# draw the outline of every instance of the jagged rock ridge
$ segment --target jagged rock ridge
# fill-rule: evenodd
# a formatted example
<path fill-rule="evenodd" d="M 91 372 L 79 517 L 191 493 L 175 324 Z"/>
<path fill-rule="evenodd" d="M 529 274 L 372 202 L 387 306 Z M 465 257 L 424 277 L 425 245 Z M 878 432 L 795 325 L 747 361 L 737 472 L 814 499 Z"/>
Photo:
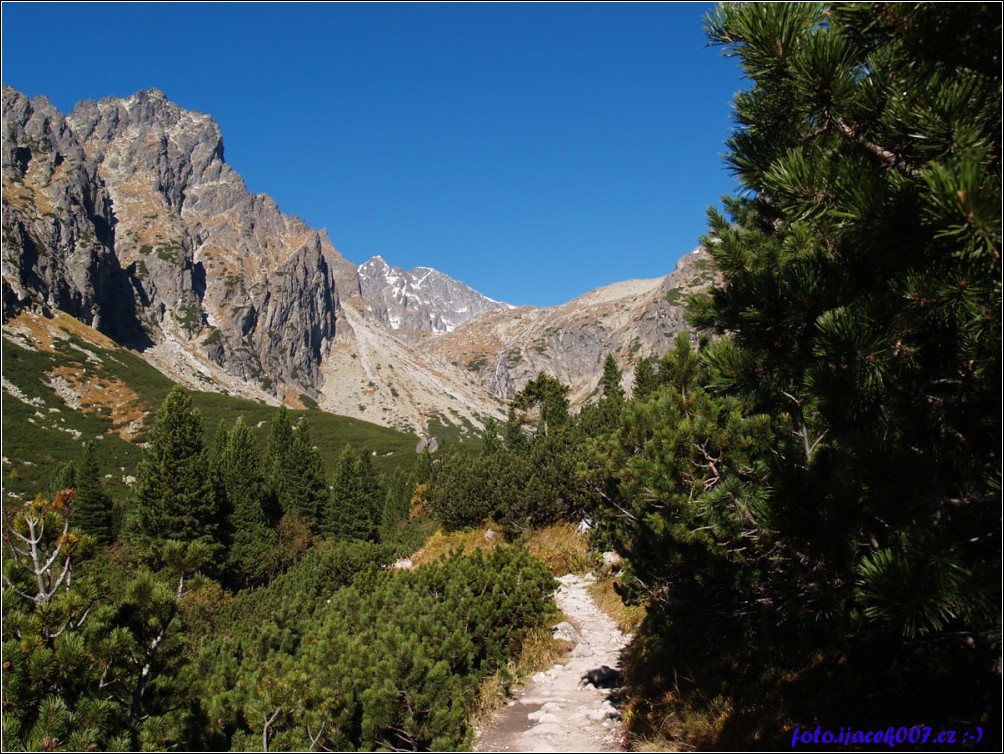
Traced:
<path fill-rule="evenodd" d="M 182 108 L 154 89 L 128 97 L 81 102 L 66 118 L 45 98 L 30 99 L 8 87 L 3 91 L 3 322 L 27 309 L 48 315 L 60 309 L 135 350 L 172 378 L 190 387 L 224 391 L 269 402 L 316 403 L 327 410 L 424 433 L 431 422 L 475 428 L 489 415 L 502 416 L 503 402 L 541 370 L 572 384 L 574 401 L 582 403 L 596 387 L 605 355 L 612 352 L 628 370 L 636 357 L 661 353 L 683 322 L 678 297 L 708 277 L 693 272 L 707 261 L 691 254 L 670 278 L 614 284 L 553 309 L 511 308 L 429 267 L 404 271 L 376 257 L 357 268 L 337 252 L 326 234 L 281 211 L 268 195 L 250 193 L 241 178 L 225 161 L 221 131 L 211 117 Z"/>
<path fill-rule="evenodd" d="M 3 322 L 28 309 L 48 316 L 60 309 L 134 348 L 164 373 L 191 388 L 219 390 L 271 402 L 282 400 L 297 406 L 314 401 L 333 411 L 423 433 L 430 420 L 474 426 L 499 407 L 454 369 L 417 353 L 387 335 L 378 318 L 366 316 L 357 268 L 336 251 L 326 235 L 283 213 L 269 196 L 249 193 L 241 177 L 225 162 L 221 131 L 211 117 L 182 108 L 154 89 L 128 97 L 82 102 L 65 118 L 44 97 L 32 100 L 10 88 L 4 90 L 4 188 Z M 394 380 L 380 378 L 381 361 Z"/>
<path fill-rule="evenodd" d="M 329 349 L 336 330 L 338 297 L 330 261 L 336 253 L 328 240 L 296 218 L 284 215 L 269 196 L 250 194 L 239 176 L 224 161 L 221 130 L 209 116 L 184 110 L 155 89 L 122 99 L 81 102 L 66 119 L 106 185 L 118 218 L 115 246 L 117 256 L 134 281 L 146 326 L 158 342 L 170 337 L 184 341 L 229 372 L 268 391 L 279 385 L 315 396 L 320 362 Z"/>
<path fill-rule="evenodd" d="M 475 318 L 451 333 L 443 334 L 423 344 L 423 349 L 468 371 L 480 385 L 499 398 L 507 399 L 541 371 L 554 375 L 570 386 L 572 405 L 581 405 L 596 392 L 606 354 L 612 354 L 625 372 L 625 388 L 631 384 L 635 364 L 640 358 L 663 355 L 678 332 L 690 330 L 683 317 L 686 295 L 705 289 L 714 279 L 709 254 L 699 248 L 682 258 L 673 272 L 664 278 L 627 281 L 596 289 L 564 305 L 550 308 L 523 307 L 510 311 L 493 311 Z"/>
<path fill-rule="evenodd" d="M 134 341 L 140 336 L 128 278 L 121 268 L 114 252 L 114 216 L 109 195 L 62 114 L 43 96 L 32 101 L 12 88 L 3 89 L 3 253 L 2 260 L 3 318 L 5 322 L 30 305 L 48 313 L 58 309 L 126 341 Z"/>
<path fill-rule="evenodd" d="M 417 267 L 411 270 L 389 265 L 381 256 L 374 256 L 359 267 L 360 289 L 367 311 L 389 326 L 402 339 L 411 342 L 430 333 L 451 332 L 478 314 L 499 309 L 509 309 L 514 307 L 489 298 L 463 283 L 437 270 L 427 267 Z"/>
<path fill-rule="evenodd" d="M 221 130 L 209 116 L 185 110 L 154 89 L 126 98 L 81 102 L 66 119 L 43 97 L 31 101 L 11 88 L 4 89 L 4 198 L 10 211 L 4 213 L 4 320 L 29 306 L 59 308 L 130 345 L 148 349 L 149 358 L 164 368 L 177 344 L 205 370 L 211 362 L 253 387 L 251 394 L 294 390 L 316 396 L 320 363 L 335 337 L 338 301 L 332 265 L 340 263 L 354 279 L 354 269 L 337 254 L 325 236 L 281 212 L 269 197 L 248 192 L 241 178 L 224 162 Z"/>

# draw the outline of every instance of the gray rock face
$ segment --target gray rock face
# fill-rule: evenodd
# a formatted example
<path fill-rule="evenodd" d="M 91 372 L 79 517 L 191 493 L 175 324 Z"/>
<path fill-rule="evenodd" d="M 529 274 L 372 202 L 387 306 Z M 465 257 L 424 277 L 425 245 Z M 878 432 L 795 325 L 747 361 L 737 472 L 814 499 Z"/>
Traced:
<path fill-rule="evenodd" d="M 269 196 L 250 194 L 241 178 L 224 161 L 221 130 L 209 116 L 185 110 L 154 89 L 126 98 L 81 102 L 66 119 L 43 97 L 31 102 L 13 89 L 4 90 L 4 193 L 12 211 L 4 211 L 4 320 L 28 305 L 61 309 L 123 341 L 122 323 L 131 323 L 131 346 L 172 341 L 205 356 L 239 377 L 278 395 L 291 391 L 316 396 L 320 363 L 335 337 L 338 306 L 335 273 L 350 287 L 359 288 L 354 268 L 337 254 L 326 236 L 283 214 Z"/>
<path fill-rule="evenodd" d="M 631 383 L 631 367 L 639 357 L 661 354 L 683 328 L 683 296 L 708 282 L 707 259 L 691 253 L 667 279 L 619 282 L 552 309 L 511 308 L 436 270 L 421 267 L 406 271 L 375 257 L 357 269 L 334 249 L 325 232 L 311 229 L 297 217 L 283 214 L 270 196 L 250 193 L 239 175 L 225 162 L 222 134 L 211 117 L 179 107 L 157 90 L 81 103 L 65 118 L 44 97 L 32 100 L 8 87 L 3 92 L 3 322 L 28 309 L 48 313 L 59 309 L 140 351 L 163 372 L 185 384 L 295 403 L 303 393 L 326 409 L 425 433 L 430 423 L 451 416 L 476 426 L 478 418 L 500 411 L 501 403 L 543 370 L 572 386 L 572 403 L 579 406 L 595 393 L 606 354 L 614 353 Z"/>
<path fill-rule="evenodd" d="M 488 311 L 511 308 L 506 304 L 490 299 L 467 285 L 431 268 L 419 267 L 409 270 L 387 264 L 380 256 L 375 256 L 359 267 L 360 289 L 365 307 L 370 313 L 390 327 L 402 339 L 413 341 L 426 334 L 450 332 L 477 315 Z"/>
<path fill-rule="evenodd" d="M 221 130 L 209 116 L 188 111 L 167 100 L 161 92 L 151 89 L 124 100 L 112 98 L 79 104 L 67 118 L 106 183 L 120 220 L 116 252 L 138 280 L 149 327 L 201 342 L 206 354 L 233 374 L 279 394 L 283 387 L 316 396 L 318 367 L 336 332 L 337 291 L 328 259 L 337 255 L 328 241 L 297 218 L 284 215 L 270 196 L 250 194 L 239 175 L 225 162 Z"/>
<path fill-rule="evenodd" d="M 625 388 L 631 385 L 634 365 L 642 357 L 660 356 L 670 347 L 678 332 L 691 330 L 684 319 L 683 301 L 688 293 L 704 289 L 713 278 L 707 253 L 699 249 L 683 257 L 672 274 L 660 279 L 627 281 L 600 288 L 553 309 L 525 307 L 509 311 L 493 311 L 478 316 L 452 332 L 436 336 L 422 345 L 428 352 L 466 369 L 486 391 L 507 400 L 542 371 L 554 376 L 571 387 L 570 396 L 573 406 L 580 406 L 596 394 L 606 354 L 612 354 L 625 374 Z"/>
<path fill-rule="evenodd" d="M 66 120 L 44 96 L 30 100 L 10 87 L 3 90 L 3 180 L 4 192 L 2 272 L 4 322 L 28 307 L 50 312 L 57 308 L 122 340 L 135 341 L 139 335 L 131 287 L 114 254 L 115 220 L 107 191 Z"/>

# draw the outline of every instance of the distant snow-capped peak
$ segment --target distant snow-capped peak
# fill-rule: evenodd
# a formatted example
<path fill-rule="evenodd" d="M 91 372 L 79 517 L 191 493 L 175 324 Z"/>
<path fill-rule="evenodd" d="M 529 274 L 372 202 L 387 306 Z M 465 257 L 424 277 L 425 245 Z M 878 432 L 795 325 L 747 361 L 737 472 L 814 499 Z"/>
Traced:
<path fill-rule="evenodd" d="M 389 264 L 378 254 L 359 266 L 360 287 L 366 308 L 394 330 L 413 334 L 450 332 L 474 316 L 490 310 L 513 307 L 483 295 L 469 286 L 433 268 L 421 266 L 407 270 Z"/>

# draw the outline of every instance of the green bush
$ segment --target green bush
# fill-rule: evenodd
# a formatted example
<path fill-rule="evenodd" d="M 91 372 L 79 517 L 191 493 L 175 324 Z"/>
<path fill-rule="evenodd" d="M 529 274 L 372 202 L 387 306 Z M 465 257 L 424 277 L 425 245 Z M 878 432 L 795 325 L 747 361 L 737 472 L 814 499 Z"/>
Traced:
<path fill-rule="evenodd" d="M 381 551 L 374 544 L 337 544 L 310 556 L 269 587 L 235 601 L 230 616 L 233 634 L 217 639 L 204 651 L 200 666 L 210 673 L 203 695 L 208 719 L 218 721 L 212 733 L 218 746 L 248 749 L 267 739 L 270 748 L 292 750 L 316 747 L 345 750 L 405 749 L 414 750 L 454 750 L 470 745 L 472 731 L 466 723 L 480 682 L 517 653 L 527 632 L 552 615 L 553 577 L 523 548 L 499 548 L 489 554 L 455 555 L 413 571 L 396 572 L 361 563 Z M 361 566 L 351 585 L 338 589 Z"/>

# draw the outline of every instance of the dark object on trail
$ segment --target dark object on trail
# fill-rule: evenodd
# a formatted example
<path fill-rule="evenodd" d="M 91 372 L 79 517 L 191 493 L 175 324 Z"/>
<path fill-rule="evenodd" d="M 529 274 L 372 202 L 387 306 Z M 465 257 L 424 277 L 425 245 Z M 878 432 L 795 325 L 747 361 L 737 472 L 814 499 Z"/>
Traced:
<path fill-rule="evenodd" d="M 596 688 L 601 689 L 609 689 L 621 686 L 623 682 L 623 674 L 617 670 L 604 665 L 598 668 L 590 670 L 583 674 L 581 681 L 582 685 L 592 684 Z"/>

